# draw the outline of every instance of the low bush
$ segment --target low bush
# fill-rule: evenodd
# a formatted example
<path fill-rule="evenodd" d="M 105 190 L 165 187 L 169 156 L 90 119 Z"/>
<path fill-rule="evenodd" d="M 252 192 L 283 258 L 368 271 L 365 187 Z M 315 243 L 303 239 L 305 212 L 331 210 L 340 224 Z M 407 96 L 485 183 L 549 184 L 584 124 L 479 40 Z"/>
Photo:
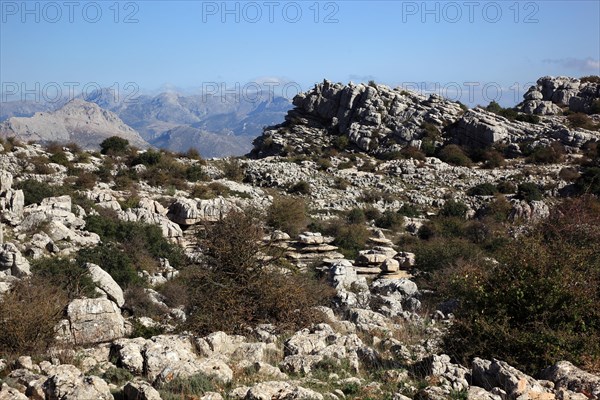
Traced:
<path fill-rule="evenodd" d="M 490 183 L 484 183 L 477 185 L 467 190 L 467 194 L 470 196 L 492 196 L 498 193 L 498 189 L 494 184 Z"/>
<path fill-rule="evenodd" d="M 564 180 L 568 182 L 575 182 L 580 176 L 579 172 L 574 168 L 570 167 L 565 167 L 560 170 L 559 174 L 559 178 Z"/>
<path fill-rule="evenodd" d="M 289 193 L 294 194 L 309 195 L 311 192 L 311 188 L 309 183 L 305 181 L 299 181 L 290 187 L 288 190 Z"/>
<path fill-rule="evenodd" d="M 359 208 L 353 208 L 346 213 L 346 218 L 349 224 L 360 224 L 365 223 L 367 219 L 363 210 Z"/>
<path fill-rule="evenodd" d="M 268 225 L 276 229 L 281 230 L 292 236 L 298 235 L 306 226 L 308 222 L 307 209 L 305 201 L 301 198 L 286 196 L 275 196 L 272 203 L 267 210 L 267 216 L 266 221 Z"/>
<path fill-rule="evenodd" d="M 234 181 L 239 182 L 243 181 L 245 175 L 245 171 L 240 161 L 235 159 L 228 159 L 222 162 L 222 167 L 225 178 Z"/>
<path fill-rule="evenodd" d="M 59 257 L 53 257 L 49 258 L 43 258 L 33 261 L 32 266 L 32 270 L 36 275 L 55 287 L 60 287 L 69 300 L 81 297 L 96 297 L 95 286 L 87 270 L 83 264 L 71 259 Z"/>
<path fill-rule="evenodd" d="M 438 156 L 441 160 L 447 163 L 458 166 L 467 166 L 467 167 L 472 165 L 472 161 L 467 155 L 463 149 L 457 145 L 451 144 L 444 147 L 439 151 Z"/>
<path fill-rule="evenodd" d="M 544 164 L 559 163 L 563 161 L 565 152 L 564 147 L 560 143 L 554 142 L 547 146 L 541 146 L 534 148 L 532 152 L 527 159 L 528 162 L 539 164 Z"/>
<path fill-rule="evenodd" d="M 64 307 L 68 304 L 68 300 L 61 288 L 40 277 L 35 277 L 30 280 L 22 280 L 14 284 L 11 290 L 3 295 L 0 301 L 0 347 L 0 353 L 5 357 L 14 357 L 24 355 L 35 355 L 44 352 L 55 340 L 55 327 L 62 318 Z"/>
<path fill-rule="evenodd" d="M 446 201 L 439 213 L 440 216 L 449 217 L 456 217 L 465 218 L 468 208 L 464 203 L 451 199 Z"/>
<path fill-rule="evenodd" d="M 69 160 L 66 155 L 64 151 L 60 151 L 53 154 L 49 157 L 49 161 L 63 166 L 69 166 L 70 164 Z"/>
<path fill-rule="evenodd" d="M 421 213 L 419 209 L 412 204 L 408 203 L 404 203 L 398 211 L 399 214 L 410 218 L 414 218 L 419 217 Z"/>
<path fill-rule="evenodd" d="M 568 120 L 571 127 L 576 128 L 581 128 L 591 130 L 597 129 L 597 127 L 594 123 L 592 119 L 587 115 L 582 113 L 575 113 L 567 116 L 567 120 Z"/>
<path fill-rule="evenodd" d="M 375 225 L 380 228 L 389 229 L 393 231 L 397 231 L 404 227 L 404 218 L 399 213 L 388 210 L 387 209 L 380 217 L 375 220 Z"/>
<path fill-rule="evenodd" d="M 513 182 L 503 180 L 503 181 L 499 182 L 496 186 L 499 192 L 503 194 L 511 194 L 516 193 L 517 189 L 517 187 Z"/>
<path fill-rule="evenodd" d="M 217 223 L 208 227 L 201 243 L 206 255 L 204 265 L 187 268 L 181 275 L 181 283 L 186 289 L 186 307 L 188 318 L 184 328 L 201 335 L 220 330 L 230 333 L 242 333 L 249 326 L 262 323 L 273 323 L 280 329 L 296 329 L 316 321 L 319 316 L 314 310 L 314 306 L 326 304 L 331 294 L 329 286 L 323 282 L 317 281 L 307 274 L 283 274 L 277 270 L 270 268 L 261 253 L 266 250 L 262 244 L 264 232 L 260 223 L 251 213 L 232 211 Z"/>
<path fill-rule="evenodd" d="M 195 164 L 188 167 L 185 172 L 185 179 L 191 182 L 203 181 L 207 181 L 210 179 L 208 175 L 202 166 L 203 165 Z"/>
<path fill-rule="evenodd" d="M 144 152 L 138 154 L 133 160 L 131 164 L 132 166 L 139 165 L 151 166 L 158 165 L 162 159 L 162 155 L 159 151 L 151 150 L 151 149 Z"/>
<path fill-rule="evenodd" d="M 23 192 L 25 205 L 38 204 L 45 198 L 66 194 L 70 194 L 68 188 L 61 186 L 52 186 L 47 183 L 31 179 L 28 179 L 17 183 L 14 187 L 16 189 L 21 189 Z"/>
<path fill-rule="evenodd" d="M 100 145 L 102 154 L 111 155 L 122 155 L 126 153 L 129 148 L 129 144 L 128 140 L 122 138 L 117 136 L 113 136 L 104 140 Z"/>
<path fill-rule="evenodd" d="M 530 202 L 531 201 L 537 201 L 542 200 L 543 196 L 542 192 L 539 186 L 534 183 L 530 182 L 524 182 L 526 183 L 519 184 L 516 198 Z"/>
<path fill-rule="evenodd" d="M 364 249 L 370 234 L 364 224 L 349 224 L 342 220 L 335 220 L 326 229 L 326 233 L 336 238 L 333 243 L 340 248 L 340 252 L 348 258 L 356 258 L 359 251 Z"/>
<path fill-rule="evenodd" d="M 439 271 L 462 260 L 478 260 L 483 254 L 477 245 L 463 238 L 459 238 L 437 237 L 420 243 L 413 249 L 416 256 L 416 268 L 422 271 L 429 272 Z"/>
<path fill-rule="evenodd" d="M 218 182 L 212 182 L 209 184 L 199 184 L 195 185 L 191 192 L 191 196 L 195 198 L 206 199 L 211 199 L 220 196 L 226 196 L 230 194 L 230 191 L 228 187 Z"/>
<path fill-rule="evenodd" d="M 600 300 L 600 247 L 596 246 L 600 238 L 600 205 L 597 200 L 585 198 L 568 201 L 552 211 L 549 219 L 542 221 L 496 253 L 497 262 L 470 262 L 456 263 L 439 277 L 439 288 L 443 294 L 459 300 L 460 307 L 455 313 L 455 319 L 444 341 L 444 350 L 462 362 L 469 363 L 473 357 L 498 358 L 530 374 L 534 374 L 559 360 L 568 360 L 580 366 L 597 370 L 600 366 L 600 311 L 596 306 Z"/>

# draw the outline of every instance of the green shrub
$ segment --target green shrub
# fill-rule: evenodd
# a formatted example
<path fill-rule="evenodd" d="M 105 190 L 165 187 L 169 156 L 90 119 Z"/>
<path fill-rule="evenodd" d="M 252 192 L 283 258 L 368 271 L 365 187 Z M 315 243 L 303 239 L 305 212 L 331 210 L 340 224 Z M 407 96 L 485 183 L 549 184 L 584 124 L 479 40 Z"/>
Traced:
<path fill-rule="evenodd" d="M 230 194 L 230 191 L 228 187 L 218 182 L 212 182 L 207 185 L 201 185 L 199 184 L 195 185 L 191 192 L 191 197 L 196 197 L 202 199 L 211 199 L 220 196 L 226 196 Z"/>
<path fill-rule="evenodd" d="M 50 162 L 65 166 L 68 166 L 70 163 L 64 151 L 60 151 L 53 154 L 48 158 Z"/>
<path fill-rule="evenodd" d="M 600 114 L 600 99 L 595 99 L 597 100 L 594 100 L 590 109 L 590 114 Z"/>
<path fill-rule="evenodd" d="M 362 224 L 348 224 L 344 221 L 338 220 L 331 223 L 326 232 L 335 238 L 334 244 L 340 248 L 340 252 L 349 258 L 353 258 L 357 257 L 359 251 L 364 249 L 367 241 L 370 236 L 368 229 Z"/>
<path fill-rule="evenodd" d="M 127 152 L 129 145 L 129 141 L 120 137 L 116 136 L 112 136 L 104 140 L 100 145 L 102 154 L 115 155 L 121 155 Z"/>
<path fill-rule="evenodd" d="M 499 192 L 497 188 L 494 184 L 490 183 L 483 183 L 478 185 L 477 185 L 469 189 L 468 188 L 467 194 L 470 196 L 492 196 Z"/>
<path fill-rule="evenodd" d="M 441 160 L 447 163 L 458 166 L 471 166 L 472 162 L 463 149 L 457 145 L 451 144 L 444 147 L 439 151 L 438 156 Z"/>
<path fill-rule="evenodd" d="M 507 220 L 510 213 L 512 209 L 512 205 L 505 197 L 501 195 L 497 195 L 493 200 L 489 202 L 479 211 L 478 216 L 484 218 L 490 218 L 498 222 L 503 222 Z"/>
<path fill-rule="evenodd" d="M 414 218 L 419 217 L 421 213 L 419 209 L 412 204 L 408 203 L 404 203 L 398 211 L 399 214 L 410 218 Z"/>
<path fill-rule="evenodd" d="M 399 213 L 388 210 L 386 210 L 380 217 L 375 220 L 375 225 L 380 228 L 389 229 L 395 231 L 400 230 L 404 225 L 404 218 Z"/>
<path fill-rule="evenodd" d="M 600 300 L 600 248 L 597 244 L 600 239 L 600 206 L 597 201 L 586 198 L 569 201 L 552 212 L 550 218 L 539 223 L 525 235 L 520 235 L 496 254 L 497 263 L 487 262 L 470 262 L 458 264 L 440 276 L 438 287 L 443 294 L 459 300 L 460 307 L 455 313 L 455 319 L 444 341 L 444 350 L 449 354 L 454 354 L 458 361 L 469 363 L 475 356 L 488 359 L 499 358 L 531 375 L 559 360 L 567 360 L 583 367 L 596 368 L 600 365 L 600 309 L 596 306 Z"/>
<path fill-rule="evenodd" d="M 298 235 L 306 226 L 308 221 L 306 204 L 304 199 L 285 196 L 275 196 L 271 205 L 267 210 L 267 217 L 266 221 L 269 226 L 283 231 L 293 236 Z"/>
<path fill-rule="evenodd" d="M 439 213 L 440 216 L 449 217 L 457 217 L 464 218 L 469 208 L 463 203 L 452 199 L 447 201 L 442 208 Z"/>
<path fill-rule="evenodd" d="M 96 264 L 102 267 L 105 271 L 109 273 L 116 283 L 123 288 L 127 288 L 131 285 L 139 285 L 143 282 L 137 274 L 134 263 L 131 257 L 125 253 L 113 242 L 104 243 L 92 248 L 85 248 L 79 251 L 77 257 L 77 263 L 82 264 L 88 262 Z"/>
<path fill-rule="evenodd" d="M 538 201 L 543 199 L 543 195 L 538 185 L 530 182 L 519 184 L 517 194 L 517 198 L 522 200 L 531 201 Z"/>
<path fill-rule="evenodd" d="M 138 165 L 153 166 L 159 164 L 162 158 L 162 154 L 160 152 L 156 151 L 150 149 L 137 155 L 132 162 L 132 166 Z"/>
<path fill-rule="evenodd" d="M 493 113 L 501 116 L 506 118 L 511 121 L 514 121 L 518 116 L 518 114 L 516 110 L 511 108 L 504 108 L 500 106 L 497 102 L 493 101 L 492 100 L 486 108 L 486 110 Z"/>
<path fill-rule="evenodd" d="M 63 195 L 64 194 L 68 194 L 68 189 L 63 186 L 52 186 L 46 183 L 31 179 L 28 179 L 17 183 L 14 187 L 16 189 L 21 189 L 24 194 L 24 199 L 25 205 L 38 204 L 45 198 Z"/>
<path fill-rule="evenodd" d="M 141 284 L 142 280 L 137 274 L 137 270 L 146 270 L 152 272 L 158 267 L 160 258 L 166 258 L 174 268 L 180 268 L 187 261 L 182 249 L 178 246 L 169 242 L 162 234 L 161 230 L 158 226 L 142 223 L 121 221 L 116 219 L 111 214 L 88 216 L 86 220 L 86 229 L 99 235 L 102 240 L 102 244 L 93 248 L 86 248 L 79 251 L 77 258 L 79 262 L 92 262 L 99 265 L 104 269 L 124 288 Z"/>
<path fill-rule="evenodd" d="M 349 146 L 350 142 L 348 136 L 342 135 L 344 136 L 338 136 L 334 139 L 334 143 L 333 144 L 335 149 L 342 151 L 346 149 Z"/>
<path fill-rule="evenodd" d="M 185 177 L 189 182 L 205 181 L 209 180 L 208 174 L 206 172 L 202 166 L 198 164 L 195 164 L 188 167 L 185 173 Z"/>
<path fill-rule="evenodd" d="M 503 194 L 509 194 L 516 193 L 517 189 L 517 186 L 513 183 L 509 181 L 504 181 L 499 182 L 496 186 L 499 192 Z"/>
<path fill-rule="evenodd" d="M 516 118 L 517 121 L 525 122 L 533 124 L 539 124 L 541 120 L 539 116 L 531 114 L 518 114 Z"/>
<path fill-rule="evenodd" d="M 482 253 L 478 246 L 468 240 L 461 238 L 453 238 L 435 237 L 427 241 L 424 241 L 414 248 L 416 259 L 416 268 L 422 271 L 430 272 L 439 271 L 456 263 L 460 260 L 475 260 L 480 258 Z"/>
<path fill-rule="evenodd" d="M 59 257 L 45 257 L 32 261 L 32 270 L 37 276 L 42 278 L 51 285 L 61 288 L 70 300 L 84 296 L 87 297 L 95 297 L 95 286 L 87 270 L 83 264 L 71 259 Z"/>
<path fill-rule="evenodd" d="M 132 373 L 124 368 L 120 368 L 110 367 L 103 373 L 102 378 L 107 382 L 116 385 L 120 386 L 125 384 L 130 381 L 132 381 L 134 377 Z"/>
<path fill-rule="evenodd" d="M 541 146 L 534 148 L 532 152 L 527 159 L 528 162 L 539 164 L 544 164 L 559 163 L 563 161 L 565 152 L 563 146 L 557 142 L 553 142 L 553 143 L 547 146 Z"/>
<path fill-rule="evenodd" d="M 346 217 L 348 223 L 353 224 L 360 224 L 365 223 L 367 219 L 363 210 L 359 208 L 353 208 L 347 212 Z"/>

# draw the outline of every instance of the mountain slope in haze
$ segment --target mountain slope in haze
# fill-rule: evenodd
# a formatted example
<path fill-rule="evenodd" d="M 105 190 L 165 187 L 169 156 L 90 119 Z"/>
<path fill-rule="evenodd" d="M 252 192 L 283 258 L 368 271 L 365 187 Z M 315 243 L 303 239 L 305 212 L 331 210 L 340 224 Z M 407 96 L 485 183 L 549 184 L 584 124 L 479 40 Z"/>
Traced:
<path fill-rule="evenodd" d="M 30 117 L 12 117 L 0 124 L 0 137 L 7 137 L 13 136 L 23 141 L 54 142 L 64 143 L 75 142 L 84 148 L 97 149 L 103 140 L 111 136 L 118 136 L 128 140 L 132 146 L 144 148 L 150 146 L 136 131 L 127 125 L 115 114 L 100 107 L 96 104 L 79 99 L 74 99 L 66 104 L 61 108 L 52 112 L 39 112 Z"/>
<path fill-rule="evenodd" d="M 86 101 L 93 102 L 115 113 L 128 125 L 135 129 L 146 141 L 155 146 L 175 151 L 185 151 L 192 147 L 197 148 L 204 157 L 240 155 L 247 153 L 251 148 L 251 141 L 262 133 L 263 127 L 275 124 L 283 119 L 292 106 L 288 99 L 281 97 L 256 96 L 257 102 L 243 96 L 184 95 L 176 92 L 166 92 L 153 96 L 143 95 L 130 99 L 120 99 L 107 89 L 91 93 L 85 97 Z M 219 146 L 213 147 L 216 142 Z"/>
<path fill-rule="evenodd" d="M 153 140 L 152 143 L 156 147 L 176 152 L 185 152 L 194 147 L 203 157 L 210 158 L 244 154 L 251 145 L 253 137 L 249 136 L 238 136 L 218 134 L 213 133 L 189 126 L 179 126 L 162 134 Z"/>

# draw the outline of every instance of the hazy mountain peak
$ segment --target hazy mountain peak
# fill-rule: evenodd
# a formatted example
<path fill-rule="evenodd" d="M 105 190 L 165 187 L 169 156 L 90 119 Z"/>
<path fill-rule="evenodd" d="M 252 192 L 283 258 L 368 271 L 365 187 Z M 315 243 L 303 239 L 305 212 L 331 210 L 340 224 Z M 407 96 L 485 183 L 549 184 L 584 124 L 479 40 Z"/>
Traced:
<path fill-rule="evenodd" d="M 61 108 L 52 112 L 39 112 L 30 117 L 12 117 L 0 124 L 0 136 L 5 137 L 14 136 L 24 141 L 33 140 L 43 142 L 75 142 L 85 148 L 97 148 L 104 139 L 111 136 L 119 136 L 128 140 L 132 145 L 140 147 L 148 147 L 148 143 L 144 141 L 138 133 L 126 124 L 115 114 L 102 108 L 95 103 L 87 102 L 79 97 L 68 102 Z"/>

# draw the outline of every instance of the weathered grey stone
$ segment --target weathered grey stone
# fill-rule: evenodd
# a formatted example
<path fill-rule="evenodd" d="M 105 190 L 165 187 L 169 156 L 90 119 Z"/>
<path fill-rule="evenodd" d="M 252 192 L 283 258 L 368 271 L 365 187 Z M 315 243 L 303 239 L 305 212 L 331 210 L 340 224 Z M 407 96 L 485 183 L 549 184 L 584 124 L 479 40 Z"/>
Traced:
<path fill-rule="evenodd" d="M 13 243 L 5 243 L 0 246 L 0 276 L 5 275 L 14 276 L 18 278 L 22 278 L 31 274 L 30 269 L 30 265 L 28 261 Z"/>
<path fill-rule="evenodd" d="M 92 279 L 96 286 L 106 294 L 110 300 L 114 301 L 119 307 L 123 307 L 125 302 L 123 292 L 119 285 L 115 282 L 111 275 L 95 264 L 87 263 L 86 266 L 90 274 Z"/>
<path fill-rule="evenodd" d="M 44 393 L 46 394 L 46 400 L 114 400 L 107 383 L 97 376 L 84 376 L 79 369 L 72 365 L 65 364 L 54 367 L 52 372 L 43 386 Z"/>
<path fill-rule="evenodd" d="M 99 298 L 97 299 L 75 299 L 67 306 L 67 315 L 70 327 L 71 341 L 77 345 L 105 342 L 121 338 L 127 334 L 124 320 L 117 305 L 113 301 L 106 299 Z"/>
<path fill-rule="evenodd" d="M 136 380 L 132 382 L 129 382 L 124 386 L 123 391 L 124 400 L 161 400 L 160 393 L 155 389 L 147 382 L 140 380 Z"/>
<path fill-rule="evenodd" d="M 577 392 L 585 391 L 598 398 L 600 398 L 600 376 L 589 373 L 578 368 L 568 361 L 560 361 L 541 372 L 541 378 L 551 381 L 555 383 L 557 389 L 562 388 Z"/>

